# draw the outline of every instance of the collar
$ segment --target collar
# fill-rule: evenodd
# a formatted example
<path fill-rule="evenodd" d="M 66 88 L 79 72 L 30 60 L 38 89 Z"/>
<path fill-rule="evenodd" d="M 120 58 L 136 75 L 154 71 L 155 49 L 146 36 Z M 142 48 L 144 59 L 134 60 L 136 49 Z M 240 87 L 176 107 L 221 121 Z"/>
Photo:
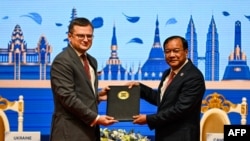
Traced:
<path fill-rule="evenodd" d="M 170 73 L 171 72 L 173 71 L 175 74 L 179 74 L 177 73 L 188 63 L 188 59 L 186 59 L 186 60 L 182 66 L 176 70 L 174 71 L 171 69 Z"/>
<path fill-rule="evenodd" d="M 84 53 L 81 53 L 74 48 L 70 43 L 69 45 L 72 49 L 73 47 L 73 49 L 76 53 L 78 56 L 78 57 L 82 57 L 80 56 Z M 87 55 L 87 53 L 84 54 Z"/>

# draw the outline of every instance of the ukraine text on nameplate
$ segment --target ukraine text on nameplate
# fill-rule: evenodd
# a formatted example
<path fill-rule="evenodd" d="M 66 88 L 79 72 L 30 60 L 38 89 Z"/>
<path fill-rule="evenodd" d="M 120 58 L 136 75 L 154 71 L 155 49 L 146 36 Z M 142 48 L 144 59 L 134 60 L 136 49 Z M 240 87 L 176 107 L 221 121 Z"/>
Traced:
<path fill-rule="evenodd" d="M 6 132 L 5 135 L 5 141 L 40 141 L 40 136 L 41 136 L 40 134 L 42 133 L 38 132 Z"/>

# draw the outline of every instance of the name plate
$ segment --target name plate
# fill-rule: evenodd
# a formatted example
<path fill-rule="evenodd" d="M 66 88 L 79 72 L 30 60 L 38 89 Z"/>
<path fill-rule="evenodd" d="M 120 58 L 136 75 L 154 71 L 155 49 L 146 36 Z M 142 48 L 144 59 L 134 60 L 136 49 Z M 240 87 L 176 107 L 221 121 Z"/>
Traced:
<path fill-rule="evenodd" d="M 38 132 L 16 132 L 10 131 L 12 132 L 5 132 L 5 141 L 40 141 L 40 134 L 42 133 Z"/>
<path fill-rule="evenodd" d="M 207 133 L 207 141 L 224 141 L 224 134 L 222 133 Z"/>

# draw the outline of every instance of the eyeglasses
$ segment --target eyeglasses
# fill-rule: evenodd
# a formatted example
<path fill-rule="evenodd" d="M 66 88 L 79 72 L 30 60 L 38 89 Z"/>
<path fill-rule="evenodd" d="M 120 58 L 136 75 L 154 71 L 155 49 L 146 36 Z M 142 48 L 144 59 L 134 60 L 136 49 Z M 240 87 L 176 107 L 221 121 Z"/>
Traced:
<path fill-rule="evenodd" d="M 171 49 L 173 50 L 166 49 L 164 52 L 165 54 L 170 55 L 172 51 L 173 53 L 174 54 L 179 54 L 181 50 L 182 51 L 184 49 Z"/>
<path fill-rule="evenodd" d="M 73 34 L 72 32 L 72 35 L 76 36 L 78 39 L 83 40 L 86 38 L 89 40 L 92 40 L 94 36 L 95 35 L 89 34 Z"/>

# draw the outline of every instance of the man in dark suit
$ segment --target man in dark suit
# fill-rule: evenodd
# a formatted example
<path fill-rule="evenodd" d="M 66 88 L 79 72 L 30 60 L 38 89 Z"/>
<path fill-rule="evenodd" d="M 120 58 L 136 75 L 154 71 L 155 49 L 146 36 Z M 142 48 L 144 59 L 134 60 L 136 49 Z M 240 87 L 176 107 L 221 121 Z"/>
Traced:
<path fill-rule="evenodd" d="M 140 86 L 140 96 L 147 101 L 152 104 L 157 106 L 158 108 L 156 113 L 147 115 L 143 114 L 133 116 L 134 120 L 134 124 L 141 124 L 139 125 L 147 124 L 151 130 L 155 129 L 155 137 L 156 141 L 199 141 L 200 135 L 200 112 L 202 99 L 205 91 L 205 81 L 203 76 L 201 72 L 193 64 L 190 59 L 187 58 L 188 52 L 188 43 L 183 37 L 179 36 L 171 36 L 164 41 L 164 49 L 166 62 L 169 64 L 170 68 L 164 72 L 158 88 L 157 90 L 151 88 L 141 83 L 137 82 L 130 82 L 127 84 L 130 88 L 135 85 Z"/>
<path fill-rule="evenodd" d="M 51 85 L 53 93 L 54 101 L 54 113 L 52 118 L 52 122 L 51 131 L 50 141 L 100 141 L 100 130 L 99 125 L 107 126 L 117 122 L 113 117 L 108 116 L 104 115 L 102 116 L 98 115 L 98 104 L 100 101 L 107 100 L 107 92 L 109 89 L 108 87 L 103 89 L 99 92 L 98 91 L 97 63 L 96 59 L 86 52 L 91 47 L 93 38 L 93 33 L 94 29 L 91 23 L 88 19 L 84 18 L 77 18 L 72 20 L 69 26 L 68 31 L 68 37 L 69 43 L 68 47 L 64 49 L 61 53 L 56 56 L 52 64 L 51 71 Z M 85 60 L 82 56 L 86 56 Z"/>

